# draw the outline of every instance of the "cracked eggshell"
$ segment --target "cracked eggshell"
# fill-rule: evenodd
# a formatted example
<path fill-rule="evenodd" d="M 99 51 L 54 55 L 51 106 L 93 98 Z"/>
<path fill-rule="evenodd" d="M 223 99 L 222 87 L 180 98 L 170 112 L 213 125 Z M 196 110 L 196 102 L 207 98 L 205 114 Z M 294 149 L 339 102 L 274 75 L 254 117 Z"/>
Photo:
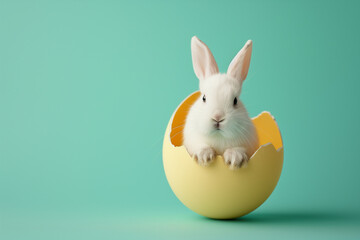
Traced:
<path fill-rule="evenodd" d="M 183 140 L 182 132 L 188 110 L 192 105 L 200 96 L 200 92 L 195 92 L 183 101 L 174 113 L 167 127 L 163 144 L 163 163 L 165 172 L 169 185 L 179 200 L 190 209 L 199 214 L 210 218 L 221 219 L 230 219 L 240 217 L 249 213 L 256 209 L 268 198 L 275 188 L 279 179 L 282 170 L 283 162 L 283 148 L 282 141 L 279 129 L 274 119 L 269 112 L 264 112 L 252 119 L 257 131 L 260 146 L 250 159 L 246 167 L 235 170 L 230 170 L 225 164 L 222 156 L 217 156 L 213 163 L 206 167 L 201 166 L 196 163 L 188 153 L 186 149 L 182 144 Z"/>

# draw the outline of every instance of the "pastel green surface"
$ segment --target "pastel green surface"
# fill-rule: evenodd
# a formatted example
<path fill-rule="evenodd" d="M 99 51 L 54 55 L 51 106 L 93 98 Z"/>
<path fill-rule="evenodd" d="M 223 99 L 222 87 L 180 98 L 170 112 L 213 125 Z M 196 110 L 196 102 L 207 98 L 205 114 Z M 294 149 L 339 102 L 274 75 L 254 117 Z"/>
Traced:
<path fill-rule="evenodd" d="M 359 121 L 360 59 L 359 2 L 353 1 L 102 1 L 0 1 L 0 239 L 165 239 L 274 238 L 323 239 L 359 238 L 360 188 Z M 241 98 L 253 117 L 265 109 L 272 113 L 280 127 L 284 144 L 284 168 L 277 187 L 265 204 L 248 216 L 237 221 L 213 221 L 198 216 L 182 205 L 173 194 L 166 180 L 162 164 L 162 139 L 171 114 L 183 99 L 199 87 L 192 68 L 190 50 L 190 39 L 195 34 L 211 48 L 221 71 L 225 71 L 231 60 L 249 38 L 253 40 L 252 60 Z"/>

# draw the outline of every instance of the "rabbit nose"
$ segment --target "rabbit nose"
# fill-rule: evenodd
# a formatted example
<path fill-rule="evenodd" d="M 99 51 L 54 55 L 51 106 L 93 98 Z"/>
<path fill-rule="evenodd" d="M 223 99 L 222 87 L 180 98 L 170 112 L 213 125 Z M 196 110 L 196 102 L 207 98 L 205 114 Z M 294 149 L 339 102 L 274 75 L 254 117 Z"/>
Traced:
<path fill-rule="evenodd" d="M 211 119 L 217 123 L 223 122 L 225 119 L 222 115 L 216 114 L 218 115 L 216 115 Z"/>

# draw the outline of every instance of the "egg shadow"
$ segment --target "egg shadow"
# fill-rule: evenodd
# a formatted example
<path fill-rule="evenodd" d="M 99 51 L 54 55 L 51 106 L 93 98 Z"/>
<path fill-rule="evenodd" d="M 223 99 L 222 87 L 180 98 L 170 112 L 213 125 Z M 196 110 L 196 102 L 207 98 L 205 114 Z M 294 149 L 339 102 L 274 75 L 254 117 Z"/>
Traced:
<path fill-rule="evenodd" d="M 349 222 L 353 222 L 355 221 L 360 223 L 360 219 L 359 215 L 348 213 L 343 213 L 319 211 L 289 211 L 287 212 L 265 212 L 253 213 L 249 215 L 242 217 L 234 219 L 227 219 L 223 220 L 206 218 L 208 221 L 225 222 L 231 223 L 254 224 L 268 224 L 272 225 L 277 224 L 281 225 L 284 224 L 288 225 L 297 224 L 322 224 L 334 222 L 340 222 L 344 223 Z"/>

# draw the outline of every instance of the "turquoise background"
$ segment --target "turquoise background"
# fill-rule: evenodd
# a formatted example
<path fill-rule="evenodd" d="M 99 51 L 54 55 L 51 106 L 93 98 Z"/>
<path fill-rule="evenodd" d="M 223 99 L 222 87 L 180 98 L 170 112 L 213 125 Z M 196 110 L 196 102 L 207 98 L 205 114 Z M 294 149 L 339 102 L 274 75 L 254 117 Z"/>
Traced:
<path fill-rule="evenodd" d="M 252 239 L 359 238 L 360 212 L 359 109 L 360 65 L 360 5 L 357 1 L 109 1 L 0 1 L 0 239 L 200 239 L 241 238 Z M 198 81 L 193 73 L 190 49 L 190 38 L 195 34 L 210 47 L 218 63 L 220 70 L 224 72 L 231 60 L 249 38 L 253 40 L 253 54 L 249 73 L 241 97 L 252 117 L 266 109 L 275 116 L 282 132 L 285 150 L 284 169 L 277 188 L 265 204 L 248 216 L 234 221 L 217 221 L 204 218 L 190 211 L 177 200 L 167 183 L 162 166 L 162 139 L 167 124 L 174 110 L 183 99 L 198 88 Z"/>

